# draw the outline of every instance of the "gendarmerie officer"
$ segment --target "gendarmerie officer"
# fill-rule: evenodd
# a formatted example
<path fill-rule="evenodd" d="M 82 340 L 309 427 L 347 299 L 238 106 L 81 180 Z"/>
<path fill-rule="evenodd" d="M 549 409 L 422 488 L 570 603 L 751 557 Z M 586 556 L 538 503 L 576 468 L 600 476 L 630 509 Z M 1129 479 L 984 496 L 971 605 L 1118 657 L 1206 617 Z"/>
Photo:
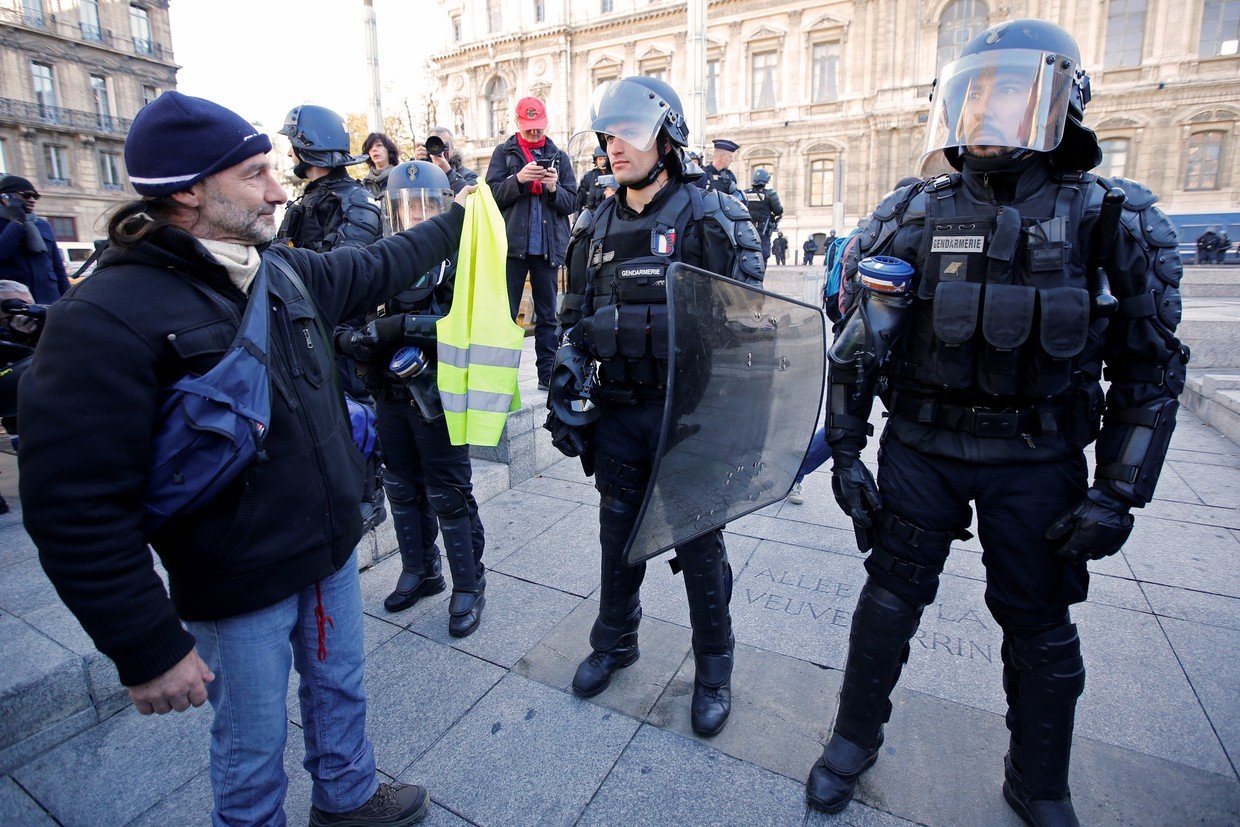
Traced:
<path fill-rule="evenodd" d="M 701 188 L 714 190 L 739 197 L 741 192 L 736 176 L 729 167 L 735 152 L 739 149 L 739 144 L 733 141 L 724 139 L 717 139 L 712 142 L 714 150 L 712 162 L 704 168 L 704 175 L 694 181 Z"/>
<path fill-rule="evenodd" d="M 485 602 L 484 531 L 472 490 L 472 470 L 467 446 L 451 444 L 436 381 L 436 322 L 450 311 L 453 298 L 455 256 L 382 304 L 381 314 L 357 330 L 341 329 L 336 336 L 337 350 L 357 361 L 357 372 L 377 401 L 378 433 L 384 456 L 383 484 L 389 498 L 403 569 L 384 605 L 389 612 L 403 611 L 422 597 L 444 591 L 439 550 L 434 544 L 434 524 L 426 525 L 426 499 L 438 520 L 453 580 L 453 593 L 449 605 L 449 633 L 457 638 L 469 635 L 477 628 Z M 396 165 L 389 174 L 383 200 L 388 232 L 398 233 L 452 208 L 454 194 L 448 178 L 438 165 L 421 160 Z"/>
<path fill-rule="evenodd" d="M 668 317 L 663 277 L 648 275 L 679 260 L 750 284 L 760 284 L 763 276 L 760 242 L 741 201 L 693 186 L 684 177 L 688 131 L 679 97 L 667 83 L 646 76 L 617 79 L 596 94 L 589 132 L 579 135 L 606 148 L 620 190 L 592 212 L 583 213 L 574 229 L 568 256 L 569 285 L 560 318 L 566 341 L 557 358 L 558 371 L 574 360 L 599 359 L 599 417 L 594 424 L 593 449 L 579 444 L 596 469 L 600 501 L 601 582 L 599 615 L 589 636 L 593 652 L 577 667 L 573 691 L 586 698 L 606 689 L 614 672 L 638 659 L 639 591 L 646 565 L 627 566 L 622 556 L 652 471 L 665 402 Z M 697 673 L 690 717 L 695 731 L 708 736 L 719 732 L 729 716 L 733 642 L 728 609 L 733 579 L 720 529 L 677 547 L 676 560 L 685 577 Z M 553 372 L 552 394 L 559 388 Z M 558 434 L 553 416 L 548 426 Z"/>
<path fill-rule="evenodd" d="M 756 229 L 762 241 L 764 264 L 769 257 L 771 249 L 771 236 L 783 214 L 783 207 L 777 192 L 773 189 L 767 189 L 771 179 L 770 171 L 760 168 L 754 171 L 750 188 L 744 191 L 743 196 Z"/>
<path fill-rule="evenodd" d="M 1081 123 L 1091 89 L 1072 36 L 1058 26 L 1039 20 L 1013 20 L 983 31 L 939 74 L 930 117 L 927 152 L 944 152 L 955 172 L 897 189 L 878 206 L 861 236 L 860 257 L 891 256 L 912 264 L 908 291 L 873 275 L 894 262 L 848 261 L 848 311 L 830 358 L 828 439 L 835 457 L 833 483 L 838 503 L 854 520 L 868 575 L 856 608 L 833 735 L 807 781 L 809 804 L 832 813 L 847 805 L 859 775 L 877 759 L 892 706 L 889 701 L 925 606 L 933 601 L 952 539 L 965 538 L 975 504 L 987 575 L 986 604 L 1004 633 L 1001 652 L 1010 736 L 1003 789 L 1008 804 L 1030 825 L 1076 825 L 1067 779 L 1075 706 L 1084 688 L 1084 662 L 1068 607 L 1087 598 L 1087 561 L 1118 552 L 1134 525 L 1130 510 L 1151 501 L 1173 428 L 1189 352 L 1173 335 L 1180 318 L 1180 266 L 1174 229 L 1148 189 L 1132 181 L 1099 178 L 1087 172 L 1103 159 L 1096 136 Z M 876 387 L 890 413 L 880 452 L 878 487 L 859 458 Z M 1089 486 L 1084 448 L 1096 439 L 1096 472 Z M 1109 388 L 1104 396 L 1099 381 L 1105 362 Z M 895 338 L 885 363 L 882 343 Z"/>
<path fill-rule="evenodd" d="M 343 119 L 333 111 L 317 105 L 306 104 L 292 109 L 279 133 L 288 137 L 292 145 L 291 152 L 296 162 L 293 174 L 308 181 L 302 196 L 288 206 L 276 242 L 323 253 L 344 246 L 365 247 L 382 237 L 381 215 L 378 207 L 360 183 L 347 174 L 346 167 L 363 162 L 366 157 L 349 155 L 349 137 Z"/>

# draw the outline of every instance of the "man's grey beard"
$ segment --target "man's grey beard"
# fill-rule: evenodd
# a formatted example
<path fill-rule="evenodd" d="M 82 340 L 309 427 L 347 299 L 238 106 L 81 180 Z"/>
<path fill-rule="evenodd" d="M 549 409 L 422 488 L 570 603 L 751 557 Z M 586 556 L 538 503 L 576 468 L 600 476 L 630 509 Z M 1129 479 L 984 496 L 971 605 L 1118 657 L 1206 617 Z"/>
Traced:
<path fill-rule="evenodd" d="M 211 238 L 222 239 L 234 239 L 253 246 L 258 246 L 270 243 L 276 237 L 277 231 L 274 222 L 268 223 L 262 222 L 263 218 L 271 215 L 268 205 L 252 211 L 246 211 L 239 208 L 232 202 L 220 197 L 211 187 L 206 190 L 207 200 L 200 214 L 200 221 L 205 223 Z"/>

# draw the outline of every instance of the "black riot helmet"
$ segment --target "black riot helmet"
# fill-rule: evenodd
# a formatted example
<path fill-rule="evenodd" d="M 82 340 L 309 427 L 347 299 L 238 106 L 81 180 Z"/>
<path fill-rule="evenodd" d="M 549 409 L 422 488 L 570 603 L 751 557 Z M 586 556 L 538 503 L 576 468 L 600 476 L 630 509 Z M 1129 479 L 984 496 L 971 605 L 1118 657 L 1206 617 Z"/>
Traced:
<path fill-rule="evenodd" d="M 366 157 L 349 155 L 349 135 L 343 118 L 332 110 L 314 104 L 304 104 L 290 110 L 279 133 L 288 137 L 299 162 L 293 170 L 297 177 L 304 178 L 307 165 L 332 168 L 361 163 Z"/>
<path fill-rule="evenodd" d="M 986 29 L 967 43 L 958 59 L 941 68 L 931 98 L 925 157 L 942 150 L 953 167 L 961 168 L 960 154 L 969 146 L 1004 146 L 1016 153 L 1026 150 L 1048 153 L 1059 168 L 1087 171 L 1101 162 L 1101 152 L 1095 133 L 1082 124 L 1085 108 L 1091 98 L 1089 77 L 1080 67 L 1080 51 L 1074 39 L 1065 29 L 1044 20 L 1016 19 Z"/>
<path fill-rule="evenodd" d="M 394 166 L 389 174 L 382 202 L 385 221 L 385 235 L 403 231 L 437 215 L 448 212 L 453 204 L 454 195 L 445 173 L 435 163 L 420 161 L 410 161 Z"/>
<path fill-rule="evenodd" d="M 752 186 L 755 188 L 762 188 L 769 184 L 771 177 L 770 172 L 764 168 L 758 168 L 753 172 L 752 179 Z"/>
<path fill-rule="evenodd" d="M 570 155 L 580 158 L 588 141 L 595 140 L 605 151 L 607 135 L 619 138 L 643 151 L 650 149 L 665 135 L 673 146 L 662 154 L 644 181 L 628 185 L 633 188 L 642 188 L 652 183 L 664 168 L 682 178 L 685 170 L 684 148 L 688 146 L 689 129 L 679 96 L 670 85 L 659 79 L 643 76 L 630 76 L 602 84 L 596 88 L 591 101 L 588 125 L 570 138 Z"/>

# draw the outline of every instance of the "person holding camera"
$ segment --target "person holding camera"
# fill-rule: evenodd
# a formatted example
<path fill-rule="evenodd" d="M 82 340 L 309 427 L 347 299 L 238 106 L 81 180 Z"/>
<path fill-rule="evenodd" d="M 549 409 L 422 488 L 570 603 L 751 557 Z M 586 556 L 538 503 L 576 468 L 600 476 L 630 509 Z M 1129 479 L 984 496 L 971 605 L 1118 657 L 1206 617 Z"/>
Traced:
<path fill-rule="evenodd" d="M 577 209 L 577 182 L 569 157 L 545 135 L 548 120 L 544 103 L 536 97 L 526 97 L 517 102 L 516 113 L 518 131 L 494 150 L 486 177 L 506 224 L 508 243 L 507 278 L 511 315 L 516 318 L 528 273 L 536 312 L 535 347 L 539 389 L 547 389 L 557 348 L 555 306 L 557 269 L 564 263 L 570 234 L 569 216 Z"/>
<path fill-rule="evenodd" d="M 479 176 L 476 171 L 464 166 L 462 156 L 454 151 L 454 142 L 453 133 L 445 127 L 438 126 L 430 130 L 426 142 L 415 149 L 415 160 L 432 162 L 446 174 L 450 186 L 455 193 L 464 187 L 477 184 Z"/>
<path fill-rule="evenodd" d="M 35 205 L 41 196 L 28 179 L 15 175 L 0 176 L 0 278 L 18 281 L 28 287 L 36 302 L 49 305 L 66 292 L 70 286 L 64 263 L 59 251 L 55 234 L 50 224 L 35 215 Z"/>

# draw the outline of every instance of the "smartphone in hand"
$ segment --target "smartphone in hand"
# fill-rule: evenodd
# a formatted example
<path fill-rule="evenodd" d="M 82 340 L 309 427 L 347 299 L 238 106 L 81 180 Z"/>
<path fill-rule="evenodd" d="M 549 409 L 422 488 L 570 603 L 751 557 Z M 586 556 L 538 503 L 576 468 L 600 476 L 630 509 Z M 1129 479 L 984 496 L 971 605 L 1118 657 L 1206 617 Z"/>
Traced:
<path fill-rule="evenodd" d="M 555 158 L 542 158 L 535 161 L 536 164 L 544 169 L 552 169 L 555 164 Z"/>

